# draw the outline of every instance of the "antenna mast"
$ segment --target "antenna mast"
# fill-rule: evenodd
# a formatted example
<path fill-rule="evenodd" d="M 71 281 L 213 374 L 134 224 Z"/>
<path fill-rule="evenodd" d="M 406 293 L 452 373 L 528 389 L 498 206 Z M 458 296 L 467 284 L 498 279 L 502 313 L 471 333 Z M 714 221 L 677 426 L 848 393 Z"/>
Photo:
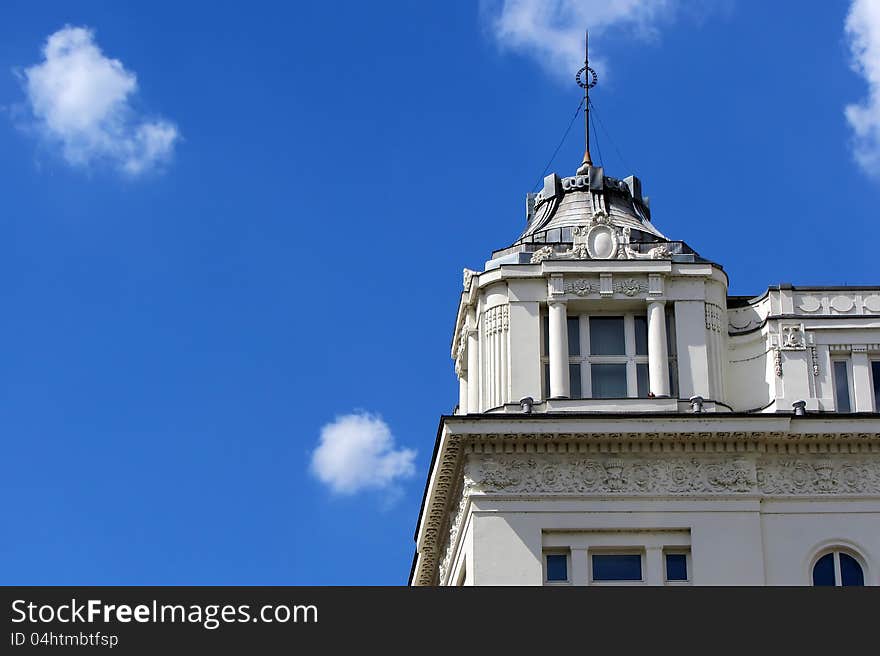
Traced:
<path fill-rule="evenodd" d="M 585 34 L 585 61 L 584 66 L 580 69 L 576 75 L 577 84 L 584 89 L 585 142 L 585 152 L 583 161 L 577 172 L 580 175 L 586 174 L 592 165 L 590 150 L 590 135 L 589 112 L 590 105 L 589 94 L 589 90 L 597 85 L 598 79 L 596 72 L 589 65 L 588 30 Z"/>

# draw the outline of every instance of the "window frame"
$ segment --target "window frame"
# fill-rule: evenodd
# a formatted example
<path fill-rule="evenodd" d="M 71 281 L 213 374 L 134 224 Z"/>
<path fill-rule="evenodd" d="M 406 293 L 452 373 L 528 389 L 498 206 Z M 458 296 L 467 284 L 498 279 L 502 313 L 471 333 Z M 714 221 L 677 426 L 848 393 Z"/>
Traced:
<path fill-rule="evenodd" d="M 578 400 L 619 398 L 634 399 L 650 399 L 650 386 L 649 353 L 638 354 L 636 347 L 635 317 L 644 317 L 647 326 L 647 308 L 645 312 L 635 310 L 568 312 L 566 319 L 578 318 L 578 355 L 572 355 L 573 350 L 570 343 L 568 361 L 570 381 L 572 366 L 576 366 L 580 376 L 580 396 L 571 395 L 569 398 Z M 624 355 L 592 355 L 590 349 L 590 317 L 624 317 Z M 625 397 L 594 397 L 592 387 L 592 364 L 624 364 L 626 368 L 626 380 L 627 392 Z M 674 312 L 666 311 L 667 352 L 670 398 L 678 398 L 678 364 L 675 331 Z M 546 310 L 541 315 L 540 331 L 542 391 L 545 399 L 550 398 L 549 389 L 549 362 L 548 343 L 549 317 Z M 644 365 L 648 374 L 647 379 L 647 392 L 643 395 L 639 395 L 638 382 L 638 365 Z M 570 383 L 570 391 L 575 387 Z"/>
<path fill-rule="evenodd" d="M 544 585 L 572 585 L 571 568 L 571 550 L 562 548 L 551 548 L 542 550 L 542 573 Z M 566 562 L 566 578 L 564 581 L 560 580 L 548 580 L 548 570 L 547 557 L 552 555 L 556 556 L 560 555 L 565 556 Z"/>
<path fill-rule="evenodd" d="M 880 413 L 880 382 L 879 377 L 875 377 L 875 365 L 877 365 L 877 369 L 880 370 L 880 359 L 875 356 L 873 359 L 869 358 L 869 367 L 870 373 L 872 394 L 874 406 L 874 413 Z"/>
<path fill-rule="evenodd" d="M 832 390 L 834 402 L 834 411 L 840 413 L 852 413 L 854 398 L 853 376 L 852 357 L 848 355 L 846 356 L 835 356 L 831 358 L 831 376 Z M 836 363 L 844 363 L 847 376 L 847 383 L 848 401 L 849 409 L 845 411 L 841 410 L 838 396 L 837 373 Z"/>
<path fill-rule="evenodd" d="M 639 547 L 622 547 L 618 548 L 610 547 L 606 547 L 592 548 L 588 549 L 588 585 L 609 586 L 633 586 L 646 585 L 647 580 L 646 573 L 646 551 L 644 546 Z M 640 579 L 616 580 L 595 579 L 594 574 L 593 557 L 596 555 L 604 556 L 617 555 L 638 555 L 640 559 Z"/>
<path fill-rule="evenodd" d="M 839 544 L 835 544 L 819 550 L 811 560 L 808 573 L 809 586 L 814 587 L 832 587 L 830 586 L 816 586 L 814 582 L 814 570 L 819 561 L 826 556 L 832 555 L 834 566 L 834 587 L 867 587 L 869 584 L 868 569 L 866 561 L 858 552 L 851 548 Z M 840 563 L 840 554 L 845 554 L 855 561 L 861 570 L 863 586 L 844 586 L 842 580 L 842 575 Z"/>
<path fill-rule="evenodd" d="M 663 577 L 664 585 L 691 585 L 693 579 L 691 551 L 687 548 L 679 547 L 664 548 L 662 552 L 662 557 Z M 682 555 L 685 557 L 686 579 L 682 580 L 670 580 L 668 577 L 667 563 L 666 559 L 668 555 Z"/>

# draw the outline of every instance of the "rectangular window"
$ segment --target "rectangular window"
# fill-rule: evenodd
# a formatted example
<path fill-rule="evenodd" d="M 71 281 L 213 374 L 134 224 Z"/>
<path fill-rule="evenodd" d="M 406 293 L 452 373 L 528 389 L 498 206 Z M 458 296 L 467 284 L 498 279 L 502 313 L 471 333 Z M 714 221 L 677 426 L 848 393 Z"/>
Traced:
<path fill-rule="evenodd" d="M 641 554 L 591 554 L 592 581 L 642 581 L 642 559 Z"/>
<path fill-rule="evenodd" d="M 581 368 L 580 364 L 569 364 L 570 392 L 570 398 L 577 399 L 582 398 L 581 372 Z"/>
<path fill-rule="evenodd" d="M 648 337 L 647 316 L 636 315 L 634 318 L 635 341 L 636 355 L 648 355 Z"/>
<path fill-rule="evenodd" d="M 548 315 L 544 314 L 542 318 L 542 356 L 547 357 L 549 354 L 549 319 Z"/>
<path fill-rule="evenodd" d="M 875 404 L 874 409 L 875 412 L 880 412 L 880 361 L 872 361 L 871 363 L 874 397 Z"/>
<path fill-rule="evenodd" d="M 581 314 L 568 316 L 566 326 L 568 341 L 569 397 L 573 399 L 588 398 L 604 399 L 615 398 L 649 398 L 650 382 L 648 363 L 648 334 L 647 315 L 628 313 L 614 316 Z M 670 394 L 674 399 L 678 396 L 677 356 L 675 350 L 674 313 L 667 311 L 667 324 Z M 545 311 L 541 318 L 541 355 L 544 398 L 550 398 L 549 371 L 549 318 Z"/>
<path fill-rule="evenodd" d="M 647 398 L 649 391 L 649 373 L 648 364 L 642 364 L 640 363 L 636 365 L 638 396 L 640 398 Z"/>
<path fill-rule="evenodd" d="M 681 552 L 679 553 L 666 553 L 664 558 L 665 562 L 665 580 L 668 582 L 685 582 L 689 580 L 688 571 L 688 557 L 687 553 Z"/>
<path fill-rule="evenodd" d="M 836 408 L 837 412 L 847 413 L 851 412 L 851 407 L 849 387 L 848 365 L 846 360 L 835 360 L 833 363 L 833 372 Z"/>
<path fill-rule="evenodd" d="M 591 364 L 592 398 L 623 398 L 627 397 L 626 364 Z"/>
<path fill-rule="evenodd" d="M 569 356 L 580 356 L 580 321 L 578 316 L 569 316 L 567 319 L 568 341 Z"/>
<path fill-rule="evenodd" d="M 601 317 L 591 316 L 589 320 L 590 338 L 590 355 L 626 355 L 625 343 L 624 317 Z"/>
<path fill-rule="evenodd" d="M 545 556 L 545 581 L 558 583 L 563 582 L 568 582 L 568 555 L 565 553 L 547 553 Z"/>

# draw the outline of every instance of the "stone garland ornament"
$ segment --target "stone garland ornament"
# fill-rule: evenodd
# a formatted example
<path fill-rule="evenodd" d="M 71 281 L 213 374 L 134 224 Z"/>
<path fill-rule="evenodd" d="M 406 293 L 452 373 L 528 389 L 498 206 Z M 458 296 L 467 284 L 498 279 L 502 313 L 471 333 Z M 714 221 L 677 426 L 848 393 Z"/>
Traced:
<path fill-rule="evenodd" d="M 641 293 L 646 293 L 648 290 L 648 286 L 643 282 L 632 279 L 625 279 L 627 280 L 619 281 L 614 283 L 614 290 L 629 297 L 633 297 Z"/>
<path fill-rule="evenodd" d="M 456 353 L 456 357 L 454 366 L 456 375 L 459 379 L 462 378 L 464 372 L 465 352 L 468 334 L 468 330 L 463 326 L 460 332 L 458 342 Z"/>
<path fill-rule="evenodd" d="M 564 287 L 564 291 L 579 296 L 585 296 L 599 292 L 598 286 L 587 280 L 581 279 L 571 281 L 567 281 Z"/>
<path fill-rule="evenodd" d="M 543 262 L 544 260 L 551 259 L 554 255 L 554 251 L 552 247 L 548 246 L 544 246 L 532 254 L 530 261 L 533 264 Z"/>

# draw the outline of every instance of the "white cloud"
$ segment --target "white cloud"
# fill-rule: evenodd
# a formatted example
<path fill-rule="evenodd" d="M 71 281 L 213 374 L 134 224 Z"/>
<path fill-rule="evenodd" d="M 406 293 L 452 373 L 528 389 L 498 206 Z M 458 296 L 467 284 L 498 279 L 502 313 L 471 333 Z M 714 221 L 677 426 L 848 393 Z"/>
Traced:
<path fill-rule="evenodd" d="M 37 128 L 49 142 L 58 145 L 65 160 L 73 166 L 87 167 L 98 162 L 105 162 L 132 176 L 144 173 L 167 161 L 171 156 L 179 134 L 176 125 L 164 119 L 146 119 L 135 112 L 132 101 L 138 87 L 136 74 L 126 69 L 120 61 L 106 57 L 95 42 L 93 31 L 87 28 L 66 26 L 49 36 L 43 50 L 44 60 L 24 70 L 24 79 L 28 105 Z"/>
<path fill-rule="evenodd" d="M 483 13 L 488 17 L 491 31 L 502 48 L 530 54 L 554 75 L 568 79 L 584 62 L 584 30 L 589 28 L 591 39 L 591 67 L 602 67 L 601 55 L 595 56 L 593 38 L 613 27 L 627 28 L 634 37 L 652 37 L 656 35 L 658 21 L 671 13 L 677 3 L 676 0 L 483 0 Z"/>
<path fill-rule="evenodd" d="M 854 133 L 853 154 L 856 161 L 867 173 L 880 177 L 880 4 L 875 0 L 853 0 L 846 20 L 845 27 L 852 55 L 852 67 L 866 80 L 868 87 L 868 96 L 861 103 L 848 105 L 845 109 L 845 115 Z"/>
<path fill-rule="evenodd" d="M 395 449 L 394 439 L 387 424 L 380 417 L 367 413 L 356 413 L 338 417 L 332 422 L 322 427 L 319 443 L 312 456 L 311 469 L 318 479 L 329 486 L 335 492 L 342 494 L 352 494 L 365 489 L 384 489 L 393 491 L 393 484 L 399 479 L 410 477 L 415 473 L 414 460 L 416 452 L 410 449 Z"/>

